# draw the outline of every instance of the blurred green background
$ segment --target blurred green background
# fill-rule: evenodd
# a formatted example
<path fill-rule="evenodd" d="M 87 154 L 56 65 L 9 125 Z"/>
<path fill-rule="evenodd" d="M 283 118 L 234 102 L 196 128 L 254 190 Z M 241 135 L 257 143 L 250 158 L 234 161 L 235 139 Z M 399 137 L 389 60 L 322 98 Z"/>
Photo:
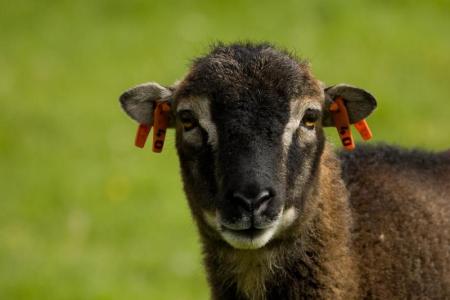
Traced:
<path fill-rule="evenodd" d="M 270 41 L 308 58 L 317 77 L 330 84 L 345 82 L 366 88 L 377 96 L 379 108 L 369 120 L 377 141 L 437 150 L 450 147 L 450 76 L 450 3 L 446 1 L 232 1 L 67 1 L 1 1 L 0 18 L 0 299 L 207 299 L 209 294 L 201 262 L 200 245 L 182 190 L 173 136 L 169 136 L 163 155 L 152 154 L 149 148 L 140 150 L 132 146 L 136 125 L 120 111 L 117 99 L 122 91 L 136 84 L 151 80 L 167 84 L 183 77 L 193 56 L 205 53 L 210 42 L 243 40 Z"/>

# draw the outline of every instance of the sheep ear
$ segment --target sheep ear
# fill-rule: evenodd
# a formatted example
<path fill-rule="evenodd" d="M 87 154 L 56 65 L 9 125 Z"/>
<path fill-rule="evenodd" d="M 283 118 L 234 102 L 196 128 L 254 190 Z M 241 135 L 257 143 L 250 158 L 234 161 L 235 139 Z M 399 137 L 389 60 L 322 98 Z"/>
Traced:
<path fill-rule="evenodd" d="M 323 119 L 323 126 L 335 126 L 329 109 L 332 102 L 338 97 L 342 97 L 348 112 L 349 118 L 351 124 L 355 123 L 367 117 L 373 112 L 377 105 L 375 97 L 368 92 L 360 88 L 345 84 L 340 84 L 331 86 L 324 89 L 325 95 L 325 111 Z"/>
<path fill-rule="evenodd" d="M 166 99 L 172 95 L 173 88 L 167 88 L 153 82 L 149 82 L 134 87 L 124 92 L 119 99 L 123 109 L 131 118 L 142 124 L 153 124 L 152 116 L 154 108 L 156 102 Z"/>

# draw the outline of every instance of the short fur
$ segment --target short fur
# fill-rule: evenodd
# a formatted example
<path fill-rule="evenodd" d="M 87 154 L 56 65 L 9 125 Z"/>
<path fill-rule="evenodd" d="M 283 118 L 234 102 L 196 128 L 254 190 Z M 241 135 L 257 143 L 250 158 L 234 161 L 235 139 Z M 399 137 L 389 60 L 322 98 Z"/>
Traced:
<path fill-rule="evenodd" d="M 326 100 L 340 95 L 354 101 L 348 107 L 349 113 L 360 118 L 369 114 L 376 106 L 375 98 L 366 91 L 345 85 L 338 85 L 324 90 L 322 84 L 314 78 L 305 62 L 268 44 L 239 43 L 230 45 L 216 45 L 209 54 L 197 59 L 185 79 L 173 88 L 174 111 L 197 101 L 199 107 L 209 111 L 194 129 L 185 129 L 178 115 L 174 115 L 177 145 L 185 191 L 202 240 L 205 264 L 213 299 L 450 299 L 450 154 L 403 150 L 388 146 L 358 146 L 355 151 L 336 154 L 325 140 L 322 126 L 331 123 Z M 252 241 L 273 224 L 280 228 L 267 243 L 248 248 L 232 246 L 223 232 L 247 236 Z M 157 100 L 145 95 L 136 99 L 137 92 L 132 88 L 121 97 L 122 106 L 132 116 L 145 116 L 136 105 Z M 320 107 L 320 118 L 313 127 L 304 125 L 306 111 Z M 293 122 L 293 107 L 300 107 L 298 117 L 303 121 Z M 263 205 L 254 201 L 261 191 L 266 192 Z M 236 191 L 254 202 L 243 205 L 242 197 L 236 197 Z M 161 87 L 154 83 L 148 83 L 152 91 Z M 296 213 L 283 219 L 287 211 Z M 288 131 L 288 143 L 282 141 Z M 202 122 L 215 130 L 202 127 Z"/>
<path fill-rule="evenodd" d="M 222 241 L 215 241 L 205 240 L 205 260 L 209 276 L 209 280 L 212 286 L 214 299 L 358 299 L 359 276 L 351 244 L 350 229 L 352 224 L 347 199 L 347 193 L 340 177 L 339 163 L 332 152 L 328 148 L 323 155 L 320 167 L 319 176 L 314 192 L 309 201 L 314 204 L 305 214 L 304 218 L 297 220 L 296 224 L 285 235 L 284 239 L 278 239 L 262 249 L 254 250 L 236 250 L 225 246 Z"/>
<path fill-rule="evenodd" d="M 200 180 L 190 179 L 186 171 L 192 169 L 185 164 L 190 160 L 180 156 L 186 191 L 199 227 L 204 245 L 205 260 L 214 299 L 353 299 L 366 298 L 383 299 L 417 297 L 444 298 L 449 296 L 449 246 L 449 177 L 449 160 L 433 154 L 412 154 L 387 147 L 375 148 L 361 147 L 351 154 L 342 154 L 343 168 L 350 195 L 342 181 L 339 162 L 328 145 L 323 153 L 320 139 L 316 152 L 316 163 L 309 182 L 309 188 L 304 213 L 285 236 L 258 250 L 238 250 L 231 248 L 220 239 L 213 238 L 198 211 L 199 189 L 191 190 L 194 181 L 209 185 L 208 189 L 218 190 L 220 183 L 211 181 L 215 174 L 208 175 Z M 176 99 L 198 95 L 209 97 L 219 132 L 233 132 L 235 145 L 231 147 L 232 139 L 226 140 L 227 147 L 239 150 L 226 152 L 233 157 L 224 156 L 214 159 L 212 154 L 203 155 L 199 163 L 210 165 L 225 163 L 228 167 L 235 166 L 241 154 L 248 155 L 241 142 L 253 138 L 262 124 L 247 128 L 239 125 L 252 115 L 262 94 L 273 95 L 271 101 L 309 96 L 318 96 L 317 83 L 310 73 L 307 64 L 266 45 L 237 45 L 216 47 L 209 55 L 196 60 L 193 68 L 176 93 Z M 290 148 L 287 176 L 291 186 L 295 186 L 297 169 L 302 167 L 303 150 L 294 145 Z M 278 111 L 269 106 L 266 113 L 258 112 L 258 119 L 267 122 L 283 120 L 284 116 L 273 116 L 289 109 L 280 101 Z M 265 142 L 273 147 L 272 154 L 278 156 L 276 147 L 278 132 L 274 132 L 273 138 Z M 236 114 L 231 116 L 225 113 L 231 104 L 240 106 Z M 269 168 L 269 172 L 280 173 L 276 168 Z M 422 174 L 418 168 L 421 161 L 424 168 Z M 228 120 L 222 127 L 221 118 Z M 287 198 L 293 201 L 302 201 L 298 198 Z M 275 159 L 264 155 L 266 161 Z M 239 172 L 232 168 L 229 173 Z M 248 131 L 248 137 L 241 134 Z"/>
<path fill-rule="evenodd" d="M 341 152 L 343 176 L 351 196 L 349 200 L 353 213 L 354 226 L 353 233 L 353 244 L 356 254 L 355 259 L 358 263 L 361 274 L 361 296 L 370 299 L 450 299 L 450 156 L 443 153 L 432 153 L 415 150 L 405 150 L 385 145 L 359 147 L 355 152 Z"/>

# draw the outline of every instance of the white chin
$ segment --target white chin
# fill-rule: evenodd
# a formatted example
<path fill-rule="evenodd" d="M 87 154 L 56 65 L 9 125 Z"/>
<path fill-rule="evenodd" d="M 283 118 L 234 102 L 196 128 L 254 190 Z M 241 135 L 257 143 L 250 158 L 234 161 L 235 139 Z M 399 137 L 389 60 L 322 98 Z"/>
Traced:
<path fill-rule="evenodd" d="M 233 247 L 237 249 L 247 249 L 247 250 L 260 248 L 266 245 L 272 238 L 276 232 L 277 226 L 272 226 L 253 236 L 246 236 L 233 231 L 226 230 L 221 232 L 223 239 Z"/>
<path fill-rule="evenodd" d="M 204 219 L 208 225 L 218 231 L 224 240 L 233 247 L 237 249 L 258 249 L 265 246 L 270 240 L 280 232 L 290 227 L 297 217 L 297 213 L 296 208 L 292 207 L 283 211 L 282 211 L 276 221 L 272 225 L 272 226 L 263 230 L 262 229 L 253 235 L 249 236 L 238 231 L 228 230 L 223 228 L 218 220 L 217 213 L 213 212 L 204 211 Z"/>

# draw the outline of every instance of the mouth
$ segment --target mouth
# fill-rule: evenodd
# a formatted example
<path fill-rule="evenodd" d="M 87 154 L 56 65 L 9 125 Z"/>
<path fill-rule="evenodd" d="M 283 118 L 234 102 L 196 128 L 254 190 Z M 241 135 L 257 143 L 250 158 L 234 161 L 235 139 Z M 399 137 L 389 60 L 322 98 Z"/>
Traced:
<path fill-rule="evenodd" d="M 260 229 L 252 227 L 252 228 L 241 230 L 234 230 L 226 228 L 222 224 L 221 228 L 220 233 L 225 241 L 235 248 L 240 249 L 256 249 L 260 248 L 264 246 L 271 240 L 275 233 L 278 226 L 277 220 L 271 227 Z"/>
<path fill-rule="evenodd" d="M 221 236 L 228 244 L 237 249 L 244 249 L 248 250 L 253 249 L 258 249 L 263 247 L 279 233 L 287 228 L 294 222 L 297 217 L 297 210 L 293 207 L 286 210 L 282 210 L 278 216 L 274 221 L 263 228 L 257 228 L 253 226 L 245 229 L 232 229 L 222 224 L 219 220 L 220 218 L 216 212 L 210 212 L 204 211 L 204 218 L 207 224 L 218 231 Z"/>
<path fill-rule="evenodd" d="M 252 239 L 256 238 L 260 235 L 264 233 L 267 229 L 268 228 L 262 229 L 252 227 L 247 229 L 240 230 L 236 230 L 230 229 L 222 225 L 221 228 L 221 232 L 228 232 L 236 236 L 244 238 L 248 238 Z"/>

